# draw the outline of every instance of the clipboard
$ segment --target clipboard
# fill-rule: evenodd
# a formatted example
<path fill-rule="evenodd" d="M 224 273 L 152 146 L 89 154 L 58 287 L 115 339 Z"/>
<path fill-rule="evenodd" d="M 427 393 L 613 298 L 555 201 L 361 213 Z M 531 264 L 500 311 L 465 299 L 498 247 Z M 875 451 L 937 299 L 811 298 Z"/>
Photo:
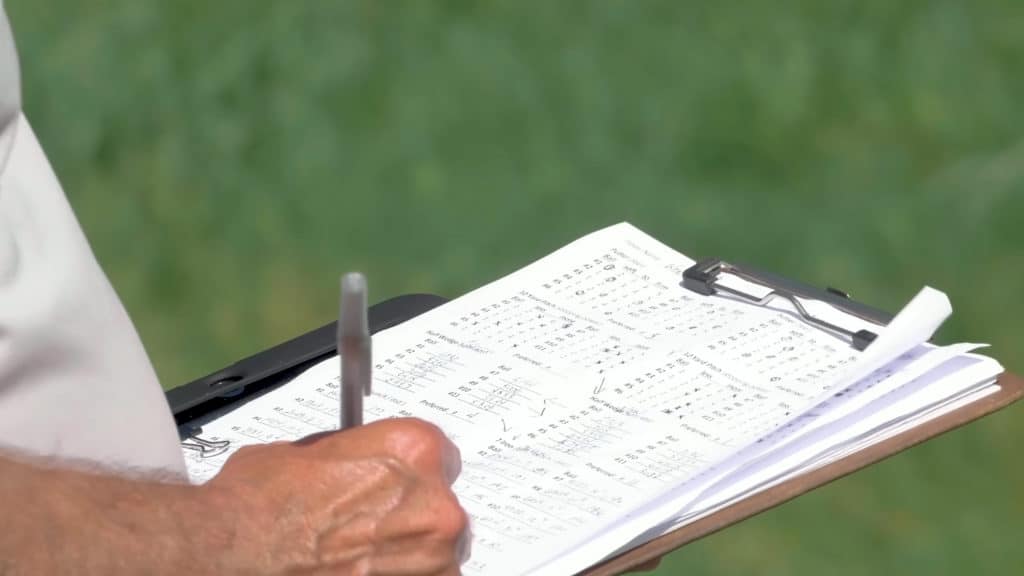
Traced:
<path fill-rule="evenodd" d="M 789 501 L 803 494 L 1010 405 L 1024 396 L 1024 379 L 1005 372 L 997 380 L 1000 390 L 832 463 L 762 491 L 709 515 L 608 559 L 582 572 L 577 576 L 611 576 L 624 573 L 648 561 L 665 555 L 687 544 Z M 284 384 L 308 368 L 336 353 L 336 321 L 237 362 L 223 369 L 168 391 L 166 395 L 183 441 L 200 433 L 203 420 Z M 848 294 L 834 288 L 820 289 L 747 266 L 731 264 L 715 258 L 699 261 L 683 273 L 681 287 L 707 295 L 721 295 L 746 300 L 753 305 L 765 305 L 775 298 L 790 300 L 804 321 L 848 340 L 853 348 L 864 349 L 874 338 L 874 332 L 840 326 L 815 317 L 800 305 L 801 300 L 817 300 L 880 326 L 887 324 L 893 316 L 881 310 L 853 300 Z M 424 313 L 446 302 L 446 298 L 430 294 L 408 294 L 384 301 L 369 307 L 370 331 L 376 333 Z M 730 274 L 767 288 L 768 294 L 738 293 L 720 281 L 721 274 Z"/>

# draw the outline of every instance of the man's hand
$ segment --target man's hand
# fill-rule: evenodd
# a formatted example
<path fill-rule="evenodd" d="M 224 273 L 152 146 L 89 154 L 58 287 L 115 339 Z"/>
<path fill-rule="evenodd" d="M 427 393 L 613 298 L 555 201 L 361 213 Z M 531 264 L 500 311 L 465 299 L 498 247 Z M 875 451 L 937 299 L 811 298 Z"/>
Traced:
<path fill-rule="evenodd" d="M 388 420 L 344 432 L 322 434 L 294 443 L 280 443 L 243 449 L 230 458 L 220 474 L 205 485 L 196 486 L 61 467 L 60 463 L 0 453 L 0 508 L 6 525 L 0 532 L 0 574 L 43 576 L 52 574 L 105 575 L 151 574 L 244 575 L 310 574 L 357 576 L 457 576 L 460 563 L 468 554 L 467 518 L 449 487 L 461 469 L 458 451 L 435 426 L 416 420 Z"/>
<path fill-rule="evenodd" d="M 381 421 L 344 432 L 320 434 L 295 443 L 280 443 L 243 448 L 230 458 L 218 475 L 203 487 L 214 514 L 230 524 L 221 573 L 274 574 L 399 575 L 456 575 L 469 552 L 468 519 L 450 488 L 462 468 L 457 448 L 434 426 L 412 418 Z"/>

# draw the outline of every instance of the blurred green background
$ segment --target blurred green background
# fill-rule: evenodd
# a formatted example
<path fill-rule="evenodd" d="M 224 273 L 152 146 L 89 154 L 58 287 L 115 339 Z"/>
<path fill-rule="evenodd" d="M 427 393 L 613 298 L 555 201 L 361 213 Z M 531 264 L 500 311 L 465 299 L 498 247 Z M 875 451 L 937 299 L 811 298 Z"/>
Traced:
<path fill-rule="evenodd" d="M 102 263 L 134 319 L 165 386 L 177 385 L 328 321 L 335 315 L 337 276 L 351 267 L 367 271 L 375 300 L 415 290 L 457 296 L 599 227 L 626 219 L 690 256 L 717 255 L 754 263 L 818 284 L 837 284 L 862 299 L 895 310 L 925 283 L 947 291 L 956 309 L 940 340 L 990 341 L 992 353 L 1011 369 L 1024 370 L 1024 82 L 1024 3 L 1018 1 L 668 2 L 277 2 L 246 0 L 7 0 L 22 58 L 26 108 Z M 1011 408 L 667 557 L 658 574 L 1024 574 L 1024 467 L 1018 447 L 1024 438 L 1024 407 Z"/>

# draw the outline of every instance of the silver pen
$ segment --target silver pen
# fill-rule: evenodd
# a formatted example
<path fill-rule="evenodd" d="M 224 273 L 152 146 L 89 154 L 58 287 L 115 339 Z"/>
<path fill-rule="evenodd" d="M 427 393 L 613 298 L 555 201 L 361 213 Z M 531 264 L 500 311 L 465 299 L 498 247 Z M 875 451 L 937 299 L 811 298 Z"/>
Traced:
<path fill-rule="evenodd" d="M 353 272 L 342 275 L 337 334 L 337 347 L 341 370 L 341 420 L 340 425 L 342 430 L 361 425 L 363 421 L 363 397 L 371 394 L 371 376 L 372 360 L 371 337 L 369 332 L 367 300 L 367 285 L 365 277 L 361 273 Z"/>

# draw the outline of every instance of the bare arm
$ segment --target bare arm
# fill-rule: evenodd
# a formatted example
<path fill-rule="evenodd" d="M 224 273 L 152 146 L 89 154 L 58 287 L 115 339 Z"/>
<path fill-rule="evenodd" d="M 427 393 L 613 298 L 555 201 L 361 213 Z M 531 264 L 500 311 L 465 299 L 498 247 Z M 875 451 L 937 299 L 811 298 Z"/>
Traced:
<path fill-rule="evenodd" d="M 50 468 L 0 455 L 0 576 L 64 574 L 100 575 L 257 574 L 316 574 L 402 576 L 454 576 L 468 553 L 467 517 L 449 488 L 460 470 L 458 451 L 436 427 L 412 419 L 382 421 L 345 432 L 326 434 L 294 443 L 280 443 L 243 448 L 230 458 L 220 474 L 202 487 L 132 479 L 66 469 Z"/>
<path fill-rule="evenodd" d="M 4 525 L 0 532 L 0 572 L 3 576 L 26 574 L 178 574 L 196 571 L 206 554 L 197 551 L 229 542 L 232 535 L 214 527 L 232 524 L 208 522 L 209 504 L 214 504 L 201 487 L 122 478 L 115 476 L 40 465 L 0 455 L 0 504 Z"/>

